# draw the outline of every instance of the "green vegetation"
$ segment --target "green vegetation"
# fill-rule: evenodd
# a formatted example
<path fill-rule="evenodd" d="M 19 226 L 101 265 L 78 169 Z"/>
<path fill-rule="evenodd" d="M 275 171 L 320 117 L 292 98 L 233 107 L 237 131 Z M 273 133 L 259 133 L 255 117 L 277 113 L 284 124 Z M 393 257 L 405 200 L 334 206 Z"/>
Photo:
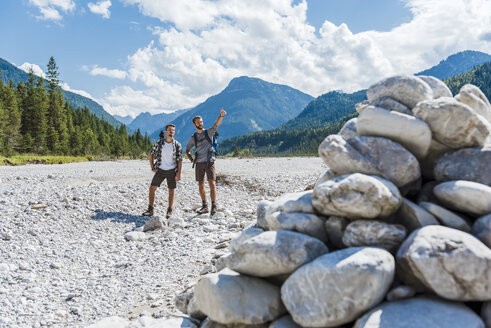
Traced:
<path fill-rule="evenodd" d="M 466 84 L 471 84 L 475 85 L 481 89 L 488 99 L 491 99 L 491 61 L 486 63 L 478 66 L 468 72 L 461 74 L 445 80 L 445 82 L 450 89 L 454 95 L 458 93 L 461 87 Z"/>
<path fill-rule="evenodd" d="M 354 112 L 356 104 L 366 99 L 366 90 L 361 90 L 351 94 L 347 94 L 337 91 L 333 91 L 320 96 L 309 103 L 301 113 L 296 117 L 280 126 L 279 129 L 295 129 L 318 128 L 338 122 L 341 118 Z"/>
<path fill-rule="evenodd" d="M 58 70 L 55 60 L 51 57 L 49 61 L 46 80 L 35 77 L 32 71 L 28 73 L 27 83 L 19 82 L 16 87 L 11 79 L 7 85 L 0 78 L 0 154 L 9 158 L 14 155 L 32 154 L 41 155 L 73 156 L 92 156 L 92 158 L 140 158 L 146 156 L 152 144 L 148 135 L 142 136 L 139 130 L 129 136 L 124 125 L 116 127 L 92 114 L 87 107 L 80 109 L 74 109 L 70 103 L 66 101 L 59 85 Z M 53 162 L 65 161 L 54 157 Z"/>
<path fill-rule="evenodd" d="M 118 127 L 122 124 L 104 110 L 104 108 L 93 100 L 83 96 L 66 90 L 62 90 L 65 99 L 73 108 L 82 108 L 86 107 L 99 118 L 103 119 L 110 123 L 116 127 Z M 28 81 L 29 77 L 24 71 L 18 68 L 7 61 L 0 58 L 0 70 L 3 72 L 0 78 L 4 83 L 9 84 L 12 80 L 14 85 L 18 85 L 21 81 L 24 85 Z M 37 80 L 42 78 L 36 76 L 35 79 Z"/>
<path fill-rule="evenodd" d="M 0 156 L 0 166 L 13 165 L 38 164 L 60 164 L 76 162 L 83 162 L 90 161 L 96 159 L 92 156 L 58 156 L 54 155 L 50 156 L 45 156 L 34 154 L 23 154 L 21 155 L 16 155 L 7 157 L 3 156 Z"/>
<path fill-rule="evenodd" d="M 336 123 L 324 127 L 314 128 L 286 130 L 277 129 L 252 133 L 243 136 L 231 138 L 220 142 L 220 152 L 232 156 L 249 157 L 246 155 L 263 156 L 316 156 L 318 153 L 318 146 L 327 135 L 338 133 L 346 121 L 358 115 L 357 113 L 353 113 L 344 117 Z"/>

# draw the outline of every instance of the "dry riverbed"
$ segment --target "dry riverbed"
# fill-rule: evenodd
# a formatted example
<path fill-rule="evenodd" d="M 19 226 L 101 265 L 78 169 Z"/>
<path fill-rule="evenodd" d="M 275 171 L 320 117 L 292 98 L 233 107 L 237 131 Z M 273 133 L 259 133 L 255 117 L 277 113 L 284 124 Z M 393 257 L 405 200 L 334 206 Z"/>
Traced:
<path fill-rule="evenodd" d="M 155 316 L 166 316 L 174 313 L 174 295 L 198 279 L 201 271 L 226 251 L 221 246 L 246 226 L 254 222 L 257 200 L 272 199 L 286 192 L 300 191 L 316 180 L 326 167 L 319 158 L 274 158 L 242 159 L 219 159 L 216 164 L 219 180 L 217 189 L 220 212 L 214 217 L 196 216 L 193 210 L 200 202 L 193 171 L 189 162 L 184 163 L 182 181 L 178 183 L 174 208 L 174 226 L 146 233 L 146 239 L 141 241 L 125 241 L 124 234 L 141 227 L 149 220 L 139 215 L 146 209 L 149 185 L 153 174 L 147 161 L 90 162 L 55 165 L 32 165 L 0 168 L 0 327 L 82 327 L 108 316 L 134 318 L 144 311 Z M 167 204 L 167 189 L 162 187 L 156 194 L 156 215 L 164 216 Z"/>

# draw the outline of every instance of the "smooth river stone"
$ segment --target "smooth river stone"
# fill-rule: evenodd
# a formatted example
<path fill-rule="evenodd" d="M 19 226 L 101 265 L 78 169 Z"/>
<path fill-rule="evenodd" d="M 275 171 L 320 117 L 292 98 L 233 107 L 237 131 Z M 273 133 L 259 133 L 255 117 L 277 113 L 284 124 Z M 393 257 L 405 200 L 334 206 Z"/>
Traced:
<path fill-rule="evenodd" d="M 379 107 L 369 106 L 358 116 L 357 127 L 357 131 L 359 135 L 366 136 L 374 136 L 385 137 L 398 143 L 403 146 L 418 158 L 424 158 L 428 152 L 432 138 L 429 126 L 423 121 L 412 116 L 388 110 Z"/>
<path fill-rule="evenodd" d="M 397 75 L 385 79 L 369 87 L 367 91 L 367 98 L 370 103 L 379 98 L 389 97 L 394 99 L 411 109 L 416 106 L 417 103 L 421 101 L 433 98 L 433 92 L 430 86 L 419 77 L 407 75 Z"/>
<path fill-rule="evenodd" d="M 446 207 L 455 209 L 462 212 L 472 214 L 478 216 L 482 216 L 491 213 L 491 187 L 486 185 L 474 182 L 461 180 L 454 181 L 442 182 L 433 188 L 433 193 Z"/>

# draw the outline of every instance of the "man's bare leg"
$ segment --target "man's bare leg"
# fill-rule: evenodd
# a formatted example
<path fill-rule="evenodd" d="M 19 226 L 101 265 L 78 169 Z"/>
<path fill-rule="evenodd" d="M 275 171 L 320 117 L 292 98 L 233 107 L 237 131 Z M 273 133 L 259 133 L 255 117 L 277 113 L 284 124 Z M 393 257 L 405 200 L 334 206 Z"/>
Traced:
<path fill-rule="evenodd" d="M 155 193 L 158 187 L 156 186 L 150 186 L 149 193 L 149 206 L 153 208 L 154 207 Z"/>
<path fill-rule="evenodd" d="M 173 207 L 174 199 L 174 194 L 175 196 L 174 189 L 168 189 L 168 207 L 171 208 Z"/>
<path fill-rule="evenodd" d="M 212 202 L 215 202 L 216 200 L 216 184 L 215 180 L 208 180 L 210 191 L 210 197 Z"/>

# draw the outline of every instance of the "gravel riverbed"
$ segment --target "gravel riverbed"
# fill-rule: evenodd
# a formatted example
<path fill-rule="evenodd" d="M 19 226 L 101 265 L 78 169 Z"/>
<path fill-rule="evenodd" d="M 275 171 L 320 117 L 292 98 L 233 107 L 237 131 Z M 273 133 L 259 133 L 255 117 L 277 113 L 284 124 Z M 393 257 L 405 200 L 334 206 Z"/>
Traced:
<path fill-rule="evenodd" d="M 240 159 L 218 159 L 216 167 L 219 178 L 217 185 L 219 212 L 212 219 L 207 215 L 196 216 L 193 209 L 200 205 L 198 190 L 190 162 L 184 161 L 182 179 L 178 184 L 175 194 L 174 215 L 163 229 L 145 233 L 145 240 L 125 241 L 125 233 L 140 229 L 150 219 L 140 216 L 148 205 L 148 188 L 153 175 L 147 161 L 90 162 L 55 165 L 31 165 L 12 167 L 0 167 L 0 327 L 82 327 L 108 316 L 117 316 L 133 319 L 143 313 L 157 317 L 170 315 L 175 312 L 174 296 L 199 278 L 200 273 L 224 253 L 227 242 L 242 229 L 255 221 L 256 203 L 263 199 L 271 200 L 286 192 L 302 191 L 327 169 L 320 158 L 262 158 Z M 165 183 L 156 191 L 155 216 L 164 217 L 167 205 L 167 189 Z"/>

